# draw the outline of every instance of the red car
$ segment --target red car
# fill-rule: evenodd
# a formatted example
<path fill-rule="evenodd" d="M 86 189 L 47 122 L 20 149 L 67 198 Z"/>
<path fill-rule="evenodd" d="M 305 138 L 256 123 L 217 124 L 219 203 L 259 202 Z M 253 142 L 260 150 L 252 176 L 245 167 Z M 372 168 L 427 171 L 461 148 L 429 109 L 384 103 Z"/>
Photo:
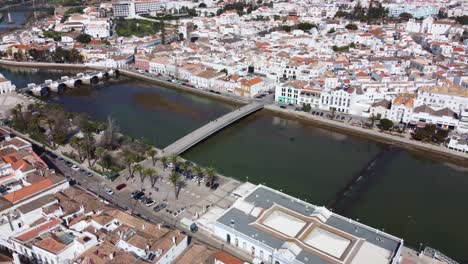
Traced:
<path fill-rule="evenodd" d="M 125 183 L 121 183 L 123 184 L 118 184 L 120 185 L 116 186 L 116 190 L 121 190 L 127 186 Z"/>

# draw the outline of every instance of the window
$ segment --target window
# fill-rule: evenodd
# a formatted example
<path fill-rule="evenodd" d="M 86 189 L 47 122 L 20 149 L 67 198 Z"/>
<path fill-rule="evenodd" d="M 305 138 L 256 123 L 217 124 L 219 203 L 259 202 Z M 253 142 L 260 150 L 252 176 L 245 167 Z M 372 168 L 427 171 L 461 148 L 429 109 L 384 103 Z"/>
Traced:
<path fill-rule="evenodd" d="M 251 254 L 254 255 L 255 255 L 255 248 L 253 245 L 251 248 Z"/>
<path fill-rule="evenodd" d="M 263 259 L 264 255 L 264 252 L 261 250 L 260 249 L 259 255 L 260 259 Z"/>
<path fill-rule="evenodd" d="M 245 251 L 246 249 L 246 242 L 243 242 L 242 245 L 242 247 Z"/>
<path fill-rule="evenodd" d="M 238 238 L 235 238 L 235 246 L 238 247 L 238 242 L 239 244 Z"/>

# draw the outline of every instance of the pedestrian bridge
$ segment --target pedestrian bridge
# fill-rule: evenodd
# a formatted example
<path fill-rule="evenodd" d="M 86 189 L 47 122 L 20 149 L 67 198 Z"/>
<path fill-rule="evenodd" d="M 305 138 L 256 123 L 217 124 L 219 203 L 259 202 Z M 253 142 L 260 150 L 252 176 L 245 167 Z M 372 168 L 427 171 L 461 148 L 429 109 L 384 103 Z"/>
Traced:
<path fill-rule="evenodd" d="M 264 105 L 260 103 L 250 103 L 227 114 L 215 120 L 211 121 L 202 127 L 194 131 L 180 139 L 168 146 L 163 150 L 165 155 L 169 155 L 174 154 L 179 155 L 186 151 L 192 147 L 205 139 L 235 122 L 263 108 Z"/>
<path fill-rule="evenodd" d="M 72 77 L 67 76 L 63 76 L 58 80 L 55 81 L 51 80 L 47 80 L 42 84 L 29 83 L 27 87 L 20 89 L 19 88 L 20 92 L 30 92 L 34 95 L 39 96 L 44 96 L 48 95 L 51 91 L 56 92 L 63 92 L 67 88 L 74 88 L 82 84 L 96 84 L 100 80 L 114 76 L 118 74 L 118 70 L 110 69 L 111 70 L 100 71 L 88 73 L 79 73 Z"/>

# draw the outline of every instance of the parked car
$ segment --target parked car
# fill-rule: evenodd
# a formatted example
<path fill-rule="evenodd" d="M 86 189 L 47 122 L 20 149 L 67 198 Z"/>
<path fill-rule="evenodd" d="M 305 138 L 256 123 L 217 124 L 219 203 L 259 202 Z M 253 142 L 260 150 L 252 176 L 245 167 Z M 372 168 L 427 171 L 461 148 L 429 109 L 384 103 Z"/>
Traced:
<path fill-rule="evenodd" d="M 215 190 L 219 187 L 219 183 L 214 183 L 212 187 L 213 190 Z"/>
<path fill-rule="evenodd" d="M 127 185 L 125 183 L 121 183 L 123 184 L 120 184 L 116 186 L 116 190 L 120 190 L 124 189 Z"/>
<path fill-rule="evenodd" d="M 148 208 L 149 207 L 155 204 L 157 202 L 150 198 L 148 199 L 147 199 L 145 204 Z"/>
<path fill-rule="evenodd" d="M 168 162 L 167 167 L 172 168 L 174 168 L 174 164 L 173 163 L 169 163 Z"/>
<path fill-rule="evenodd" d="M 157 212 L 158 212 L 166 208 L 167 206 L 167 204 L 163 203 L 162 203 L 158 205 L 153 208 L 154 211 Z"/>
<path fill-rule="evenodd" d="M 76 165 L 72 165 L 71 168 L 76 171 L 78 171 L 80 168 Z"/>
<path fill-rule="evenodd" d="M 104 190 L 108 195 L 112 195 L 115 193 L 109 188 L 105 188 Z"/>
<path fill-rule="evenodd" d="M 280 108 L 285 109 L 286 109 L 286 106 L 282 106 L 284 105 L 280 106 Z"/>
<path fill-rule="evenodd" d="M 88 171 L 87 173 L 86 171 L 85 175 L 88 177 L 92 177 L 93 175 L 93 173 L 92 173 Z"/>

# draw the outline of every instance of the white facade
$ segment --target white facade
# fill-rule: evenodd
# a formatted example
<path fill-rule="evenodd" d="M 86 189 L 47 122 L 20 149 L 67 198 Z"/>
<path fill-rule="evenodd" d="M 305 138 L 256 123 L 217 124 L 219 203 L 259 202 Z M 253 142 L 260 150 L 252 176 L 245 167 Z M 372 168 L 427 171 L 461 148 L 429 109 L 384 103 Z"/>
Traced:
<path fill-rule="evenodd" d="M 12 81 L 7 80 L 0 72 L 0 93 L 5 93 L 14 91 L 16 88 L 17 87 L 10 82 Z"/>

